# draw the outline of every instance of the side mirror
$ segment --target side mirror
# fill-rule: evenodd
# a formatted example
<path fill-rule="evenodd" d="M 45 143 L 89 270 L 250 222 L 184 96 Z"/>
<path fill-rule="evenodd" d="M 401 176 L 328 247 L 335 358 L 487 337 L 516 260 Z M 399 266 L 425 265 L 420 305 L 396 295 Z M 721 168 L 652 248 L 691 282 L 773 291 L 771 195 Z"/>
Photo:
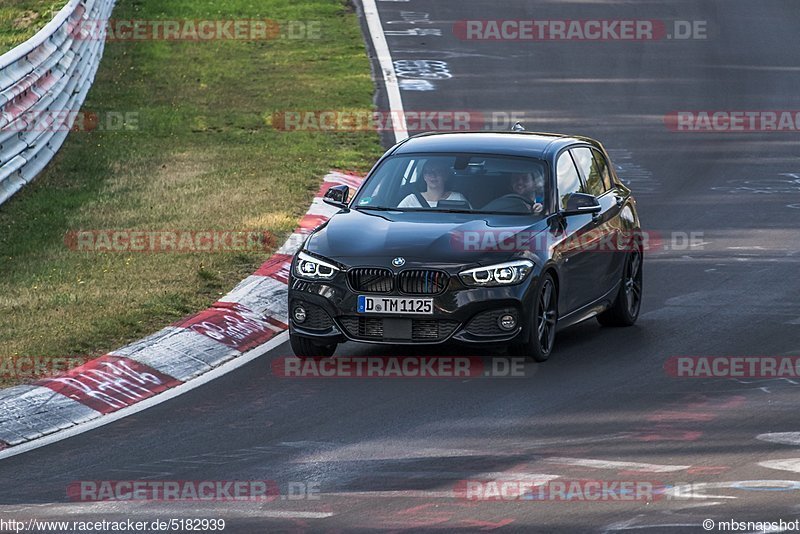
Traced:
<path fill-rule="evenodd" d="M 337 185 L 328 189 L 323 198 L 323 201 L 328 204 L 343 209 L 349 209 L 347 204 L 349 195 L 349 187 L 346 185 Z"/>
<path fill-rule="evenodd" d="M 566 216 L 584 214 L 595 214 L 600 212 L 602 208 L 597 198 L 592 195 L 584 193 L 573 193 L 568 196 L 566 207 L 562 213 Z"/>

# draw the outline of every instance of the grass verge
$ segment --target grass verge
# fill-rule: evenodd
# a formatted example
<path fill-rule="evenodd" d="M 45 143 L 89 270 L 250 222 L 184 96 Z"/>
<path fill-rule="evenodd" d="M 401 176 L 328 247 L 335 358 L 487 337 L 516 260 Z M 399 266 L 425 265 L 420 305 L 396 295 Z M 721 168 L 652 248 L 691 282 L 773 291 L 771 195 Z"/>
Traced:
<path fill-rule="evenodd" d="M 68 0 L 4 0 L 0 6 L 0 55 L 19 45 L 31 37 L 40 29 L 47 24 L 60 9 L 65 6 Z"/>
<path fill-rule="evenodd" d="M 107 43 L 105 57 L 84 109 L 98 119 L 96 130 L 71 133 L 57 158 L 37 180 L 0 207 L 0 359 L 27 356 L 57 357 L 99 355 L 153 332 L 183 316 L 208 306 L 264 261 L 272 251 L 207 254 L 76 252 L 65 245 L 64 236 L 69 231 L 96 229 L 183 230 L 256 230 L 270 232 L 280 244 L 307 209 L 322 175 L 332 168 L 366 170 L 382 151 L 375 132 L 330 133 L 277 131 L 269 125 L 273 113 L 286 110 L 371 109 L 374 89 L 357 17 L 345 0 L 252 1 L 248 0 L 119 0 L 113 16 L 117 19 L 270 19 L 280 21 L 314 21 L 318 30 L 308 39 L 181 41 L 157 40 Z M 0 375 L 0 387 L 19 380 Z"/>

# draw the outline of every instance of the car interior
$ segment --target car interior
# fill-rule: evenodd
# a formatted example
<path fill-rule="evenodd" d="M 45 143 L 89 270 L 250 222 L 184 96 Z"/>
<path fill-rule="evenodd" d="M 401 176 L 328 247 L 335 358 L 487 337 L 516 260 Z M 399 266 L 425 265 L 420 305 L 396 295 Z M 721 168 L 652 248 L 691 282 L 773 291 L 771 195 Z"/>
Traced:
<path fill-rule="evenodd" d="M 438 209 L 466 210 L 480 210 L 515 213 L 527 212 L 531 207 L 519 195 L 515 195 L 511 185 L 513 174 L 533 172 L 536 165 L 540 165 L 539 172 L 543 171 L 543 164 L 527 161 L 517 161 L 500 157 L 474 156 L 446 157 L 446 163 L 450 170 L 446 182 L 445 189 L 462 195 L 468 200 L 452 199 L 441 200 L 437 205 Z M 395 161 L 389 160 L 381 171 L 384 176 L 375 176 L 361 193 L 358 202 L 360 206 L 388 206 L 397 207 L 406 196 L 423 193 L 428 188 L 422 176 L 422 168 L 430 159 L 411 159 L 399 158 Z M 392 178 L 401 175 L 400 179 Z"/>
<path fill-rule="evenodd" d="M 456 168 L 446 182 L 446 190 L 460 193 L 467 199 L 468 203 L 458 200 L 444 200 L 439 202 L 438 207 L 442 209 L 469 209 L 482 210 L 489 206 L 491 211 L 503 211 L 516 212 L 520 210 L 520 201 L 513 199 L 504 199 L 500 202 L 497 201 L 506 195 L 515 193 L 511 187 L 511 177 L 521 170 L 488 169 L 481 165 L 468 164 L 461 169 Z M 418 171 L 425 162 L 421 160 L 417 162 L 404 179 L 395 198 L 394 206 L 410 194 L 426 191 L 426 185 Z"/>

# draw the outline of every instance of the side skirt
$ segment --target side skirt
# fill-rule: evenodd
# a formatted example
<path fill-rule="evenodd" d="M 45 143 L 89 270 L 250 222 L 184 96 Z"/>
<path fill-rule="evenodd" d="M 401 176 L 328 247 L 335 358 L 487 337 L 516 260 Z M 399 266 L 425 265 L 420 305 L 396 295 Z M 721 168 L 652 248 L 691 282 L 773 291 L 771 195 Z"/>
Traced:
<path fill-rule="evenodd" d="M 621 281 L 616 283 L 614 287 L 601 297 L 562 317 L 559 317 L 557 325 L 557 331 L 561 330 L 594 317 L 612 306 L 614 301 L 620 289 Z"/>

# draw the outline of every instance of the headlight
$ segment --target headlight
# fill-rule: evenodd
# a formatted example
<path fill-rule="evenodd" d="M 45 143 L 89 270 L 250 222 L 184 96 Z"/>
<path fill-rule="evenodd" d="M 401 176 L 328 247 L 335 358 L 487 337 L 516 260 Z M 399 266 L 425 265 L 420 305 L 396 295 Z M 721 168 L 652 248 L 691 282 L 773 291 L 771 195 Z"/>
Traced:
<path fill-rule="evenodd" d="M 471 286 L 486 287 L 510 285 L 520 283 L 525 279 L 532 269 L 534 265 L 530 260 L 519 260 L 511 262 L 466 270 L 459 273 L 459 277 L 464 284 Z"/>
<path fill-rule="evenodd" d="M 328 262 L 311 256 L 301 251 L 297 257 L 295 264 L 294 273 L 297 277 L 313 280 L 324 280 L 331 279 L 340 269 Z"/>

